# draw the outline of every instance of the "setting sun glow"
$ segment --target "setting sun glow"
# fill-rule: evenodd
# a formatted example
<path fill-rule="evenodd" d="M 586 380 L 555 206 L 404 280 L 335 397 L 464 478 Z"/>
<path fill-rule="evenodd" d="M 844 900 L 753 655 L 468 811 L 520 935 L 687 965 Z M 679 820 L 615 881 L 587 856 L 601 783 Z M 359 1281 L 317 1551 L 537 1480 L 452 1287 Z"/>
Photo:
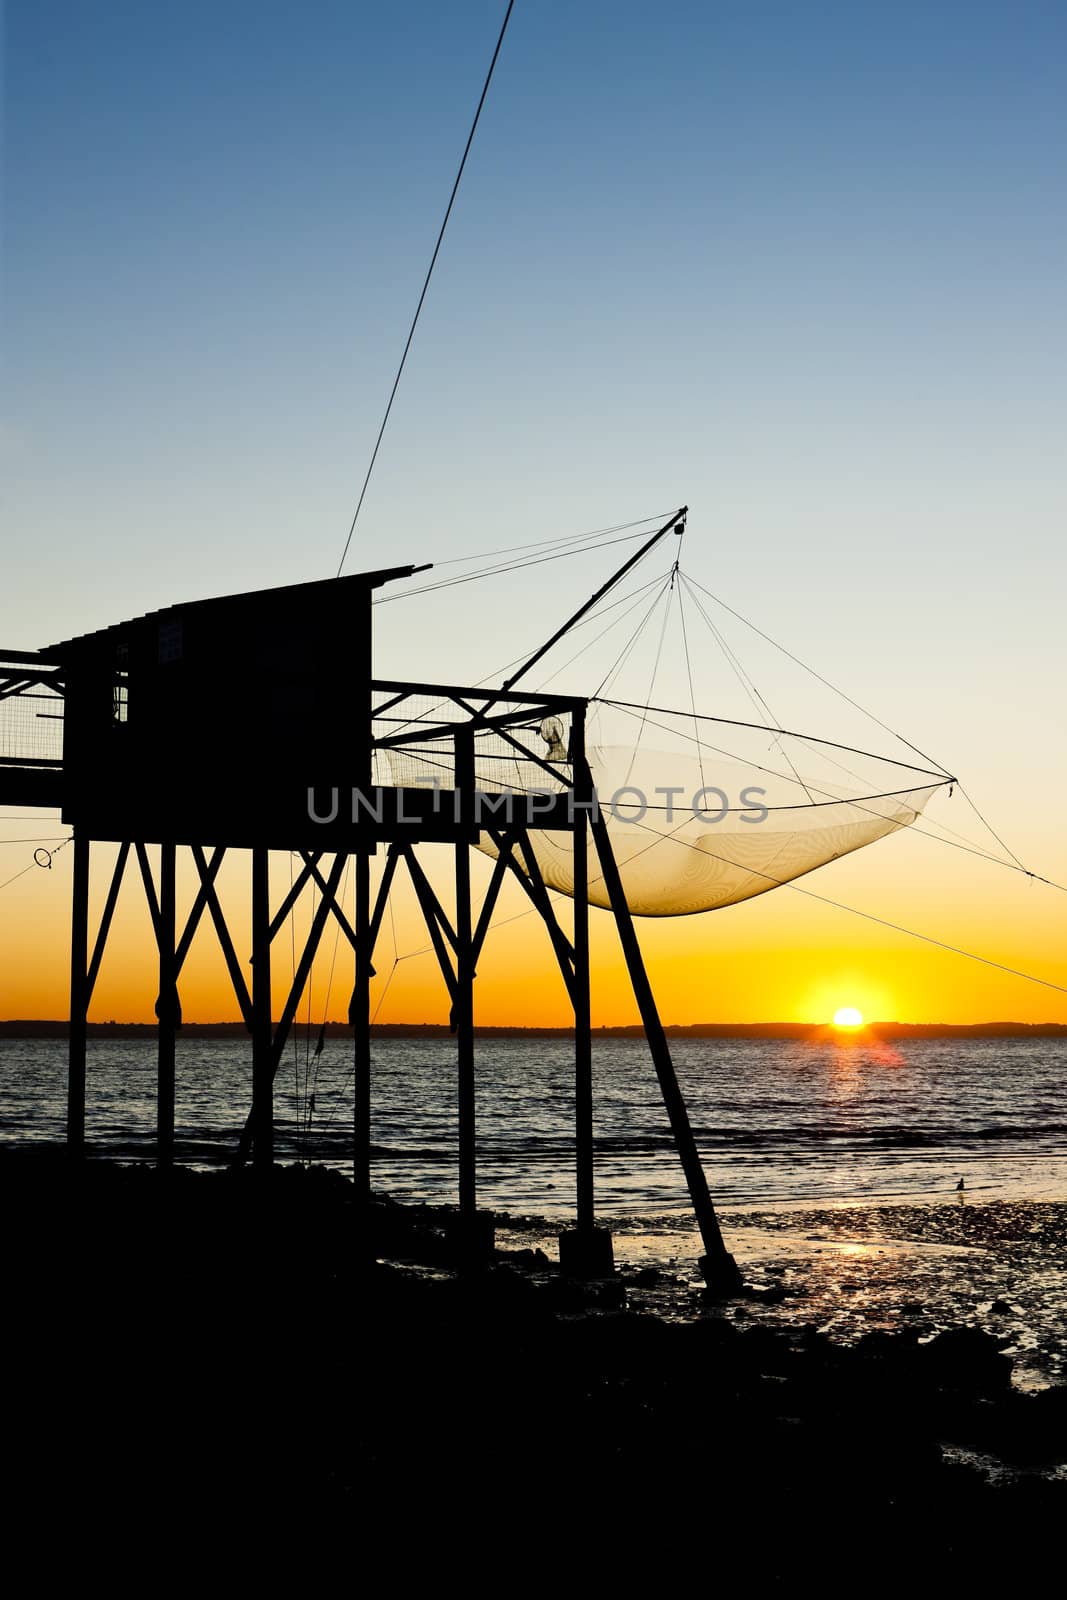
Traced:
<path fill-rule="evenodd" d="M 834 1026 L 840 1028 L 856 1028 L 863 1025 L 863 1017 L 861 1012 L 853 1007 L 843 1007 L 834 1012 L 833 1021 Z"/>

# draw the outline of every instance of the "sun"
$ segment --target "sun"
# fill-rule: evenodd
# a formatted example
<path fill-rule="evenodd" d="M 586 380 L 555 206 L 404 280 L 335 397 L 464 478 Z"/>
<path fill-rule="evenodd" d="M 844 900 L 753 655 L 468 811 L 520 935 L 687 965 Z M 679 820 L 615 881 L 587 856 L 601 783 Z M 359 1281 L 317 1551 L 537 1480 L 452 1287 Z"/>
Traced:
<path fill-rule="evenodd" d="M 853 1007 L 842 1007 L 835 1012 L 833 1018 L 833 1025 L 838 1028 L 853 1029 L 861 1027 L 864 1019 L 861 1012 Z"/>

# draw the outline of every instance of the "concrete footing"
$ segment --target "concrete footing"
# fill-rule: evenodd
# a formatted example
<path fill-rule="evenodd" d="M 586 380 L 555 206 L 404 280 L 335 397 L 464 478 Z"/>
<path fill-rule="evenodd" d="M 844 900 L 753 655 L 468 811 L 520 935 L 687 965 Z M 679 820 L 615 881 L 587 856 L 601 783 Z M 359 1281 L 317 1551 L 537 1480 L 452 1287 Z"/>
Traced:
<path fill-rule="evenodd" d="M 742 1275 L 732 1255 L 724 1251 L 714 1256 L 704 1255 L 699 1258 L 698 1266 L 708 1290 L 714 1295 L 729 1298 L 736 1296 L 743 1290 L 744 1285 Z"/>
<path fill-rule="evenodd" d="M 471 1216 L 455 1215 L 449 1219 L 446 1232 L 449 1243 L 464 1265 L 479 1265 L 489 1262 L 495 1247 L 495 1221 L 493 1213 L 480 1211 Z"/>
<path fill-rule="evenodd" d="M 575 1230 L 559 1234 L 560 1269 L 565 1274 L 577 1278 L 592 1279 L 608 1277 L 614 1274 L 614 1261 L 612 1237 L 609 1229 L 595 1228 Z"/>

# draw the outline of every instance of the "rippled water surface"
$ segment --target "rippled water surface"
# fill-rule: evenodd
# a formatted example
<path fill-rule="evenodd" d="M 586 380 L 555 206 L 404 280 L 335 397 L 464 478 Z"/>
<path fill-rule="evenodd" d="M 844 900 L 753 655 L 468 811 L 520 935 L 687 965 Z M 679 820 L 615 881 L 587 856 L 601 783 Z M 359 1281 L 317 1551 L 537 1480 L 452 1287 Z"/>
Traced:
<path fill-rule="evenodd" d="M 1067 1041 L 984 1040 L 911 1041 L 899 1045 L 681 1040 L 672 1047 L 714 1197 L 725 1205 L 937 1197 L 952 1193 L 960 1177 L 976 1198 L 1061 1197 L 1067 1186 Z M 569 1040 L 480 1040 L 477 1053 L 480 1200 L 490 1207 L 562 1218 L 573 1210 L 573 1066 Z M 372 1090 L 376 1185 L 404 1198 L 455 1199 L 456 1107 L 454 1052 L 449 1038 L 376 1041 Z M 598 1206 L 606 1216 L 638 1218 L 686 1208 L 686 1196 L 652 1066 L 642 1041 L 605 1039 L 594 1052 Z M 250 1100 L 250 1052 L 246 1041 L 187 1038 L 178 1042 L 178 1155 L 204 1165 L 224 1160 L 232 1149 Z M 350 1044 L 331 1038 L 317 1064 L 301 1042 L 285 1056 L 277 1079 L 278 1153 L 282 1160 L 306 1155 L 342 1164 L 348 1152 L 352 1112 Z M 92 1150 L 101 1155 L 149 1155 L 155 1123 L 154 1044 L 97 1039 L 90 1042 L 87 1129 Z M 65 1047 L 60 1041 L 0 1040 L 0 1112 L 5 1143 L 61 1139 L 65 1112 Z"/>

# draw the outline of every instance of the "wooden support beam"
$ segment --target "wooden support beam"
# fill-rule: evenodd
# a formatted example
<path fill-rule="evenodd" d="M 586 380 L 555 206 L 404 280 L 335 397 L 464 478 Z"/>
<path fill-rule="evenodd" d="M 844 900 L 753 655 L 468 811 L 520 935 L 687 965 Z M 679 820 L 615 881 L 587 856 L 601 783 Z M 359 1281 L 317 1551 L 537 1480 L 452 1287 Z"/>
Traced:
<path fill-rule="evenodd" d="M 326 881 L 276 1030 L 270 1031 L 265 1071 L 273 1086 L 291 1027 L 301 1000 L 347 860 L 345 853 L 338 853 Z M 250 1151 L 258 1149 L 257 1106 L 254 1080 L 253 1089 L 253 1104 L 243 1128 L 233 1160 L 234 1165 L 241 1166 L 247 1159 Z M 253 1011 L 256 997 L 255 949 L 254 943 L 253 968 Z M 273 1143 L 273 1091 L 271 1087 L 271 1138 Z M 266 1087 L 261 1086 L 261 1098 L 266 1101 Z M 268 1015 L 268 1030 L 272 1027 Z M 254 1027 L 254 1041 L 258 1034 Z M 271 942 L 266 940 L 268 951 Z"/>
<path fill-rule="evenodd" d="M 438 904 L 414 856 L 412 847 L 403 845 L 401 851 L 420 905 L 435 954 L 450 997 L 454 1006 L 457 990 L 457 979 L 450 955 L 438 921 Z"/>
<path fill-rule="evenodd" d="M 356 935 L 351 925 L 338 904 L 335 897 L 328 894 L 326 883 L 320 871 L 313 853 L 301 851 L 301 858 L 323 895 L 330 899 L 330 909 L 340 926 L 353 950 L 356 948 Z"/>
<path fill-rule="evenodd" d="M 130 850 L 130 842 L 123 842 L 119 849 L 86 978 L 86 1006 L 90 1003 L 102 960 Z"/>
<path fill-rule="evenodd" d="M 201 885 L 228 971 L 233 989 L 246 1026 L 251 1033 L 254 1027 L 252 1001 L 224 916 L 202 847 L 194 844 L 190 849 L 201 880 Z"/>
<path fill-rule="evenodd" d="M 208 901 L 208 888 L 214 883 L 226 853 L 226 847 L 218 845 L 213 852 L 211 860 L 207 866 L 207 884 L 202 883 L 195 897 L 184 929 L 175 954 L 175 978 L 179 977 Z"/>
<path fill-rule="evenodd" d="M 288 996 L 272 1040 L 272 1078 L 276 1075 L 290 1030 L 306 986 L 328 917 L 336 897 L 346 863 L 346 855 L 340 851 L 335 857 L 321 898 L 314 914 L 309 932 L 294 975 Z"/>
<path fill-rule="evenodd" d="M 538 767 L 565 792 L 567 785 L 566 780 L 561 773 L 558 766 L 554 766 L 519 742 L 505 729 L 500 729 L 497 734 L 503 741 L 512 745 L 523 759 Z"/>
<path fill-rule="evenodd" d="M 454 951 L 458 949 L 458 939 L 457 934 L 413 851 L 409 848 L 406 852 L 407 865 L 420 900 L 430 911 L 436 924 Z"/>
<path fill-rule="evenodd" d="M 368 933 L 369 949 L 369 959 L 373 961 L 373 952 L 378 938 L 398 860 L 401 853 L 400 846 L 394 842 L 389 848 L 370 921 Z M 370 975 L 374 976 L 373 968 Z"/>
<path fill-rule="evenodd" d="M 304 857 L 304 863 L 270 924 L 269 935 L 272 942 L 283 925 L 287 916 L 299 899 L 305 885 L 314 874 L 325 852 L 313 852 L 309 857 Z"/>
<path fill-rule="evenodd" d="M 539 862 L 530 840 L 528 832 L 524 830 L 518 841 L 525 865 L 524 875 L 536 901 L 540 904 L 557 946 L 564 959 L 564 968 L 573 967 L 574 949 L 557 918 Z"/>
<path fill-rule="evenodd" d="M 509 692 L 503 696 L 499 687 L 476 687 L 447 684 L 376 679 L 371 682 L 371 692 L 396 692 L 398 699 L 416 696 L 433 696 L 447 702 L 471 701 L 477 703 L 497 703 L 503 698 L 516 705 L 558 713 L 571 711 L 578 701 L 572 696 L 540 692 L 534 695 L 523 692 Z"/>
<path fill-rule="evenodd" d="M 525 871 L 512 854 L 509 864 L 515 878 L 545 923 L 569 997 L 574 1003 L 574 952 L 573 947 L 558 922 L 534 853 L 524 830 L 515 836 L 526 865 Z M 498 849 L 502 848 L 503 836 L 487 829 Z"/>
<path fill-rule="evenodd" d="M 143 841 L 136 841 L 134 846 L 142 878 L 149 910 L 155 934 L 158 941 L 160 928 L 160 909 L 146 846 Z"/>
<path fill-rule="evenodd" d="M 485 715 L 467 707 L 462 708 L 469 711 L 469 723 L 457 725 L 492 733 L 515 749 L 521 759 L 539 768 L 563 790 L 567 785 L 558 768 L 548 763 L 539 755 L 517 740 L 507 731 L 510 722 L 521 721 L 524 725 L 530 714 L 527 710 L 519 717 L 500 720 L 489 720 Z M 434 725 L 415 723 L 409 732 L 381 736 L 375 743 L 381 748 L 398 748 L 408 746 L 427 746 L 425 751 L 415 750 L 410 752 L 427 760 L 431 752 L 441 750 L 445 741 L 454 737 L 457 722 Z"/>
<path fill-rule="evenodd" d="M 513 842 L 510 838 L 504 838 L 494 865 L 493 873 L 484 898 L 477 926 L 474 932 L 472 942 L 472 962 L 476 969 L 491 923 L 492 915 L 511 861 Z"/>
<path fill-rule="evenodd" d="M 741 1277 L 732 1256 L 726 1251 L 682 1094 L 647 974 L 604 816 L 597 805 L 591 813 L 591 829 L 606 889 L 673 1134 L 706 1252 L 701 1263 L 708 1285 L 724 1293 L 735 1293 L 741 1286 Z M 592 787 L 591 773 L 583 758 L 581 762 L 581 781 Z"/>

